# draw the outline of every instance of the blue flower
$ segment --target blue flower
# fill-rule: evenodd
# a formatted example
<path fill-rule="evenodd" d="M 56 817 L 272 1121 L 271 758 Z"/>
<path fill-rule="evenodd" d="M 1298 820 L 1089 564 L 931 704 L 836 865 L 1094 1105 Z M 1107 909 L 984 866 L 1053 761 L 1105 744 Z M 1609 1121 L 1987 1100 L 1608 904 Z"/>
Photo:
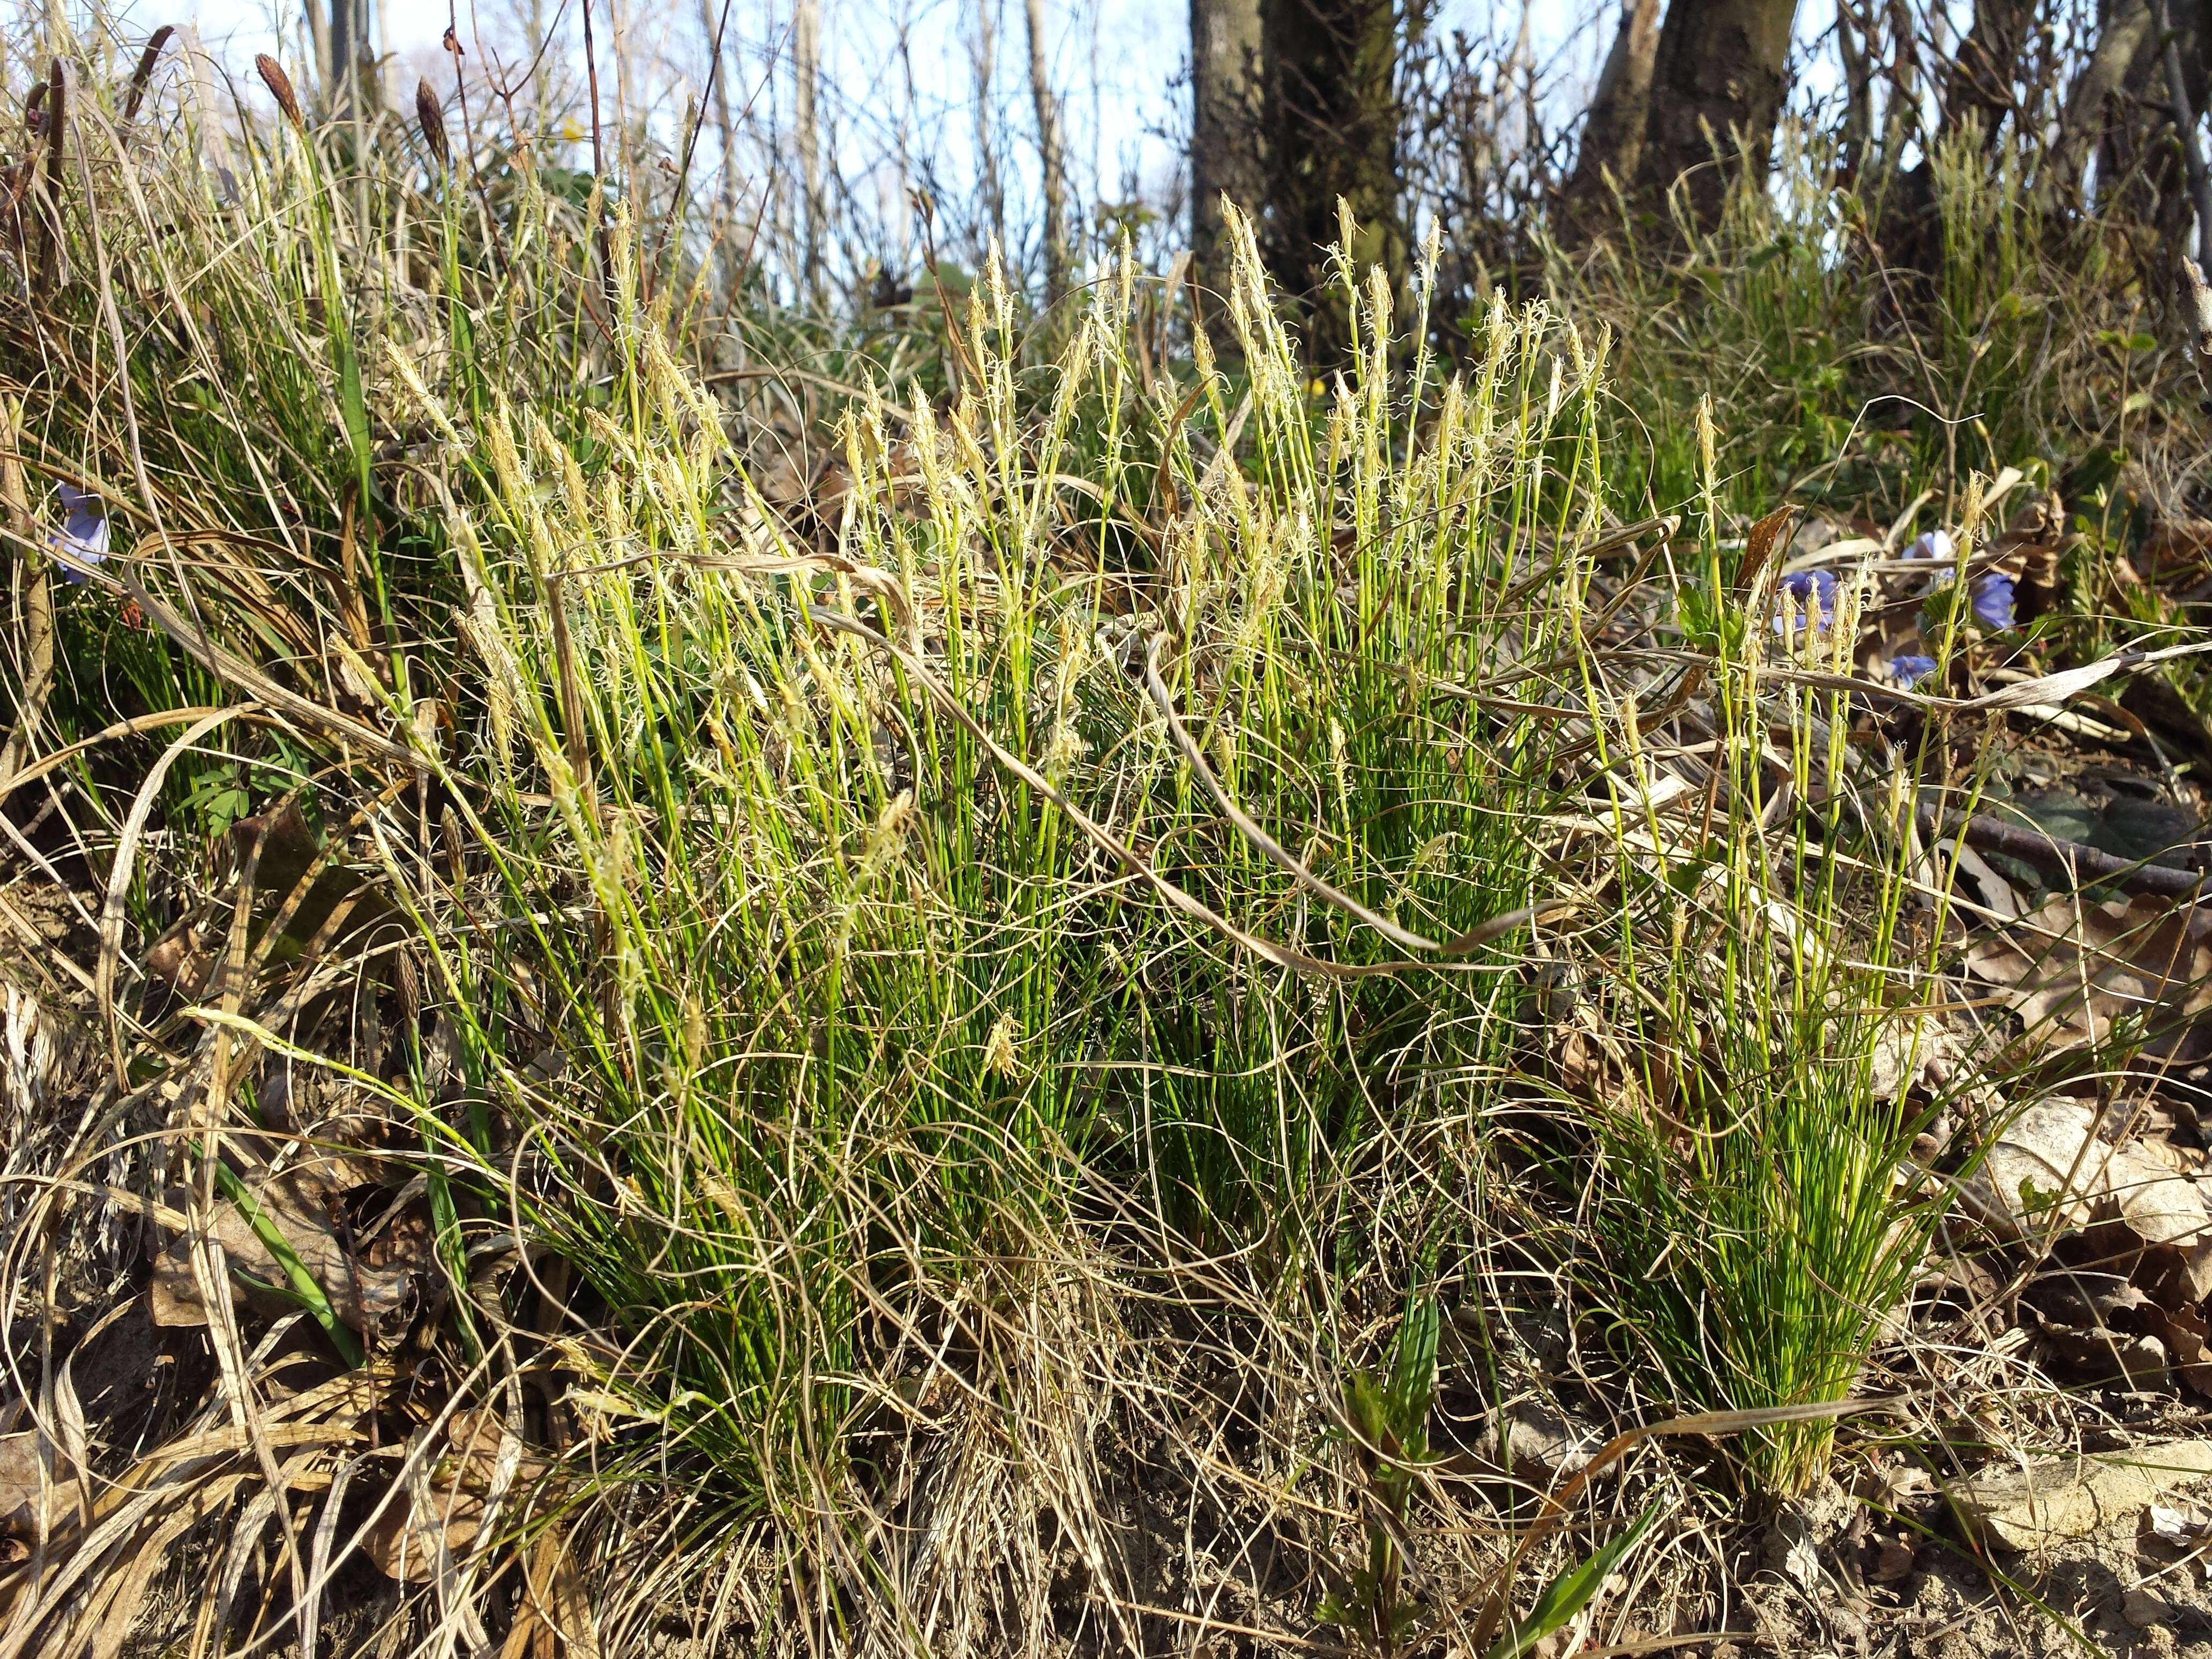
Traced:
<path fill-rule="evenodd" d="M 1777 634 L 1810 629 L 1824 631 L 1832 623 L 1835 606 L 1836 577 L 1827 570 L 1810 570 L 1785 574 L 1778 585 L 1776 613 L 1772 624 Z M 1794 623 L 1784 619 L 1796 617 Z"/>
<path fill-rule="evenodd" d="M 1936 671 L 1937 665 L 1934 658 L 1916 654 L 1901 654 L 1887 660 L 1884 677 L 1900 686 L 1910 688 Z"/>
<path fill-rule="evenodd" d="M 1905 551 L 1905 556 L 1911 559 L 1927 559 L 1951 564 L 1955 559 L 1955 544 L 1947 532 L 1938 529 L 1923 534 L 1915 540 Z"/>
<path fill-rule="evenodd" d="M 1991 631 L 2001 632 L 2011 630 L 2015 625 L 2014 602 L 2015 590 L 2013 578 L 1990 572 L 1975 580 L 1971 589 L 1972 610 L 1976 619 Z"/>
<path fill-rule="evenodd" d="M 64 529 L 53 537 L 49 544 L 68 558 L 61 562 L 65 580 L 81 584 L 88 579 L 84 572 L 66 561 L 70 558 L 81 564 L 98 564 L 106 558 L 109 548 L 110 526 L 100 498 L 64 483 L 57 486 L 65 515 Z"/>

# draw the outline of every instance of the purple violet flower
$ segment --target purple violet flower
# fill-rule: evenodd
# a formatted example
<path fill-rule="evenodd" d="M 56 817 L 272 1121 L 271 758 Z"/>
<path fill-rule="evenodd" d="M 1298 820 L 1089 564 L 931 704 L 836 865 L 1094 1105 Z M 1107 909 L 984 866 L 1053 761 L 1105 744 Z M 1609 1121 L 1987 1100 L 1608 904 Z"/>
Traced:
<path fill-rule="evenodd" d="M 1939 529 L 1923 534 L 1906 549 L 1905 557 L 1911 559 L 1928 559 L 1948 564 L 1954 562 L 1956 550 L 1954 543 L 1947 532 Z"/>
<path fill-rule="evenodd" d="M 1897 684 L 1909 689 L 1936 671 L 1937 664 L 1932 657 L 1916 654 L 1901 654 L 1887 660 L 1885 677 Z"/>
<path fill-rule="evenodd" d="M 2010 631 L 2015 625 L 2015 586 L 2011 577 L 1990 572 L 1975 580 L 1970 591 L 1973 616 L 1982 625 L 1994 632 Z"/>
<path fill-rule="evenodd" d="M 83 564 L 98 564 L 105 559 L 109 550 L 110 526 L 100 498 L 64 483 L 57 486 L 65 516 L 64 528 L 51 539 L 51 547 Z M 66 581 L 81 584 L 88 580 L 84 571 L 62 561 L 62 571 Z"/>
<path fill-rule="evenodd" d="M 1785 574 L 1778 585 L 1776 613 L 1772 624 L 1778 635 L 1790 631 L 1825 630 L 1832 624 L 1835 606 L 1836 577 L 1827 570 L 1808 570 Z"/>

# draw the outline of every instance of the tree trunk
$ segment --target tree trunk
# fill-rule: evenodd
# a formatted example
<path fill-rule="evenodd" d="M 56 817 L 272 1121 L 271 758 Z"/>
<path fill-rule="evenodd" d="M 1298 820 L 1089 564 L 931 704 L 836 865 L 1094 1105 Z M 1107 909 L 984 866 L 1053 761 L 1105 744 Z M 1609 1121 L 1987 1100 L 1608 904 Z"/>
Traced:
<path fill-rule="evenodd" d="M 1571 220 L 1589 222 L 1602 214 L 1609 191 L 1606 176 L 1624 188 L 1637 174 L 1647 119 L 1650 92 L 1660 32 L 1661 0 L 1623 0 L 1620 24 L 1591 100 L 1575 167 L 1564 191 L 1563 204 Z"/>
<path fill-rule="evenodd" d="M 2147 0 L 2110 0 L 2100 7 L 2098 40 L 2086 64 L 2069 90 L 2061 138 L 2048 162 L 2050 187 L 2069 199 L 2080 197 L 2083 170 L 2091 155 L 2103 151 L 2108 161 L 2118 159 L 2106 140 L 2124 118 L 2118 106 L 2132 72 L 2152 42 L 2152 17 Z"/>
<path fill-rule="evenodd" d="M 1784 74 L 1797 0 L 1671 0 L 1657 45 L 1638 179 L 1638 191 L 1656 201 L 1686 173 L 1690 206 L 1698 224 L 1708 227 L 1718 222 L 1739 141 L 1743 158 L 1763 174 L 1785 89 Z M 1717 143 L 1723 166 L 1712 164 Z"/>
<path fill-rule="evenodd" d="M 1838 0 L 1837 16 L 1838 52 L 1844 78 L 1845 103 L 1839 167 L 1844 180 L 1855 186 L 1866 164 L 1873 131 L 1873 71 L 1869 52 L 1873 34 L 1871 19 L 1856 12 L 1849 0 Z"/>
<path fill-rule="evenodd" d="M 979 268 L 994 246 L 1004 255 L 1006 193 L 996 147 L 995 80 L 1000 0 L 980 0 L 976 7 L 976 34 L 971 47 L 975 90 L 975 138 L 983 207 L 988 225 L 977 252 Z"/>
<path fill-rule="evenodd" d="M 356 115 L 357 104 L 359 38 L 356 30 L 356 0 L 330 0 L 329 59 L 324 69 L 323 89 L 327 108 L 335 118 L 349 118 Z"/>
<path fill-rule="evenodd" d="M 2069 105 L 2061 186 L 2079 190 L 2087 155 L 2096 155 L 2094 208 L 2099 216 L 2152 232 L 2138 251 L 2166 268 L 2152 281 L 2160 291 L 2169 291 L 2184 252 L 2197 191 L 2183 161 L 2195 148 L 2195 112 L 2202 109 L 2204 89 L 2203 8 L 2155 0 L 2130 7 L 2115 0 L 2105 10 L 2098 45 Z"/>
<path fill-rule="evenodd" d="M 1889 46 L 1885 59 L 1892 84 L 1884 125 L 1881 160 L 1885 167 L 1894 167 L 1913 139 L 1923 137 L 1917 18 L 1909 0 L 1886 0 Z"/>
<path fill-rule="evenodd" d="M 819 72 L 819 0 L 797 0 L 793 25 L 793 58 L 796 77 L 794 119 L 802 187 L 804 221 L 801 272 L 807 298 L 818 310 L 827 302 L 823 264 L 824 217 L 816 100 Z"/>
<path fill-rule="evenodd" d="M 1191 240 L 1195 271 L 1204 289 L 1224 292 L 1230 274 L 1220 203 L 1224 196 L 1255 216 L 1265 210 L 1267 192 L 1261 0 L 1189 0 L 1193 83 L 1193 132 L 1191 151 Z"/>
<path fill-rule="evenodd" d="M 1343 239 L 1338 204 L 1347 206 L 1356 225 L 1352 246 L 1344 250 L 1357 269 L 1382 266 L 1395 293 L 1403 294 L 1407 275 L 1407 239 L 1400 213 L 1396 164 L 1401 112 L 1396 86 L 1397 19 L 1392 0 L 1262 0 L 1262 36 L 1269 100 L 1271 181 L 1267 248 L 1272 274 L 1285 295 L 1305 311 L 1310 353 L 1318 366 L 1340 357 L 1351 338 L 1349 314 L 1342 294 L 1330 292 L 1326 247 Z"/>
<path fill-rule="evenodd" d="M 1025 0 L 1030 88 L 1039 145 L 1044 220 L 1042 232 L 1048 304 L 1056 306 L 1067 291 L 1068 246 L 1066 222 L 1066 183 L 1065 158 L 1057 101 L 1049 80 L 1044 0 Z"/>
<path fill-rule="evenodd" d="M 2169 98 L 2169 107 L 2189 189 L 2189 201 L 2196 216 L 2197 240 L 2197 261 L 2200 270 L 2212 264 L 2212 175 L 2209 175 L 2197 131 L 2197 100 L 2192 94 L 2176 33 L 2164 16 L 2160 16 L 2161 63 Z"/>
<path fill-rule="evenodd" d="M 1978 133 L 1978 146 L 1986 156 L 2002 141 L 2006 119 L 2035 121 L 2015 113 L 2018 77 L 2039 27 L 2038 0 L 1976 0 L 1972 24 L 1942 76 L 1942 104 L 1936 143 L 1938 147 L 1971 129 Z M 1941 282 L 1944 258 L 1945 229 L 1938 210 L 1932 159 L 1924 153 L 1917 164 L 1898 177 L 1887 205 L 1882 228 L 1883 246 L 1895 269 L 1916 273 L 1931 285 Z"/>
<path fill-rule="evenodd" d="M 1972 25 L 1950 64 L 1944 87 L 1941 131 L 1945 136 L 1961 129 L 1970 118 L 1978 124 L 1984 149 L 1995 147 L 2002 122 L 2013 109 L 2014 81 L 2024 55 L 2037 29 L 2037 0 L 1977 0 Z"/>

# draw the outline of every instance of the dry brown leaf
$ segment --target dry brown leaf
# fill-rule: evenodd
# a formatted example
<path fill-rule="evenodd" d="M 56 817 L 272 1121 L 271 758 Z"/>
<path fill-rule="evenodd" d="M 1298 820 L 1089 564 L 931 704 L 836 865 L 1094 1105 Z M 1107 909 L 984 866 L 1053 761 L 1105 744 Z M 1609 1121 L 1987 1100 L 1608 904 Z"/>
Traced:
<path fill-rule="evenodd" d="M 2077 1327 L 2045 1322 L 2037 1333 L 2039 1343 L 2047 1354 L 2063 1365 L 2098 1382 L 2124 1381 L 2129 1387 L 2145 1389 L 2160 1387 L 2169 1373 L 2169 1352 L 2157 1337 L 2117 1332 L 2103 1326 Z"/>
<path fill-rule="evenodd" d="M 145 965 L 149 972 L 171 985 L 181 997 L 197 997 L 208 981 L 215 963 L 214 953 L 204 948 L 198 927 L 188 919 L 155 942 L 145 952 Z"/>
<path fill-rule="evenodd" d="M 2106 1182 L 2118 1203 L 2121 1221 L 2148 1244 L 2172 1246 L 2185 1252 L 2203 1243 L 2212 1231 L 2212 1212 L 2194 1182 L 2175 1171 L 2140 1142 L 2131 1141 L 2114 1150 L 2106 1166 Z"/>
<path fill-rule="evenodd" d="M 2193 1305 L 2212 1294 L 2212 1212 L 2197 1182 L 2172 1170 L 2140 1142 L 2131 1142 L 2116 1151 L 2106 1169 L 2122 1224 L 2157 1253 L 2156 1258 L 2172 1265 L 2160 1273 L 2167 1298 Z"/>
<path fill-rule="evenodd" d="M 2059 1098 L 2028 1108 L 2005 1125 L 1966 1188 L 1992 1229 L 2008 1238 L 2021 1238 L 2033 1231 L 2075 1229 L 2087 1224 L 2106 1188 L 2106 1167 L 2112 1150 L 2096 1137 L 2096 1115 L 2076 1102 Z"/>
<path fill-rule="evenodd" d="M 501 1449 L 507 1433 L 501 1417 L 490 1411 L 464 1409 L 455 1413 L 446 1427 L 448 1451 L 428 1470 L 427 1506 L 396 1498 L 363 1540 L 363 1553 L 384 1576 L 407 1583 L 428 1583 L 435 1576 L 440 1540 L 449 1555 L 462 1555 L 476 1542 L 497 1476 Z M 504 1502 L 509 1506 L 524 1500 L 548 1477 L 554 1467 L 549 1459 L 522 1449 L 518 1442 L 511 1454 L 516 1459 Z"/>
<path fill-rule="evenodd" d="M 2185 1176 L 2192 1176 L 2204 1165 L 2204 1153 L 2197 1148 L 2179 1146 L 2165 1137 L 2172 1132 L 2170 1123 L 2160 1133 L 2156 1126 L 2146 1124 L 2141 1144 L 2143 1153 L 2157 1160 L 2166 1170 Z"/>
<path fill-rule="evenodd" d="M 2197 1182 L 2176 1172 L 2139 1139 L 2114 1146 L 2098 1136 L 2099 1115 L 2085 1103 L 2063 1098 L 2045 1101 L 2021 1113 L 2004 1127 L 1963 1190 L 1964 1206 L 2000 1237 L 2012 1241 L 2034 1237 L 2046 1244 L 2091 1225 L 2118 1224 L 2117 1238 L 2132 1237 L 2141 1248 L 2124 1247 L 2136 1282 L 2123 1287 L 2130 1307 L 2145 1309 L 2152 1302 L 2167 1311 L 2200 1303 L 2212 1291 L 2212 1206 Z M 2100 1324 L 2109 1308 L 2052 1310 L 2061 1324 Z M 2102 1276 L 2069 1270 L 2063 1282 L 2078 1287 Z"/>
<path fill-rule="evenodd" d="M 2031 622 L 2055 610 L 2062 596 L 2061 560 L 2058 550 L 2045 542 L 2028 542 L 2019 548 L 2020 567 L 2016 575 L 2016 614 L 2021 623 Z"/>
<path fill-rule="evenodd" d="M 434 1224 L 427 1199 L 410 1203 L 383 1224 L 362 1248 L 362 1259 L 373 1269 L 428 1273 L 434 1265 Z"/>
<path fill-rule="evenodd" d="M 441 1540 L 448 1556 L 465 1553 L 482 1528 L 485 1505 L 484 1492 L 441 1482 L 432 1486 L 425 1513 L 418 1515 L 415 1505 L 406 1495 L 395 1498 L 363 1540 L 362 1553 L 383 1576 L 404 1583 L 420 1584 L 431 1583 L 437 1576 L 438 1543 Z"/>
<path fill-rule="evenodd" d="M 0 1539 L 26 1546 L 37 1537 L 41 1500 L 42 1442 L 52 1462 L 45 1498 L 47 1535 L 52 1536 L 76 1518 L 78 1487 L 66 1458 L 35 1430 L 0 1435 Z M 12 1564 L 0 1556 L 0 1565 Z"/>
<path fill-rule="evenodd" d="M 2212 1035 L 2202 1018 L 2212 1003 L 2212 914 L 2196 903 L 2179 905 L 2153 895 L 2098 904 L 2069 895 L 2054 895 L 2031 916 L 1972 947 L 1965 962 L 1969 972 L 2002 988 L 2002 994 L 2025 1020 L 2022 1048 L 2062 1050 L 2105 1043 L 2123 1021 L 2138 1021 L 2146 1052 L 2189 1064 L 2212 1055 Z"/>
<path fill-rule="evenodd" d="M 2159 1310 L 2152 1316 L 2168 1351 L 2171 1373 L 2199 1395 L 2212 1396 L 2212 1331 L 2201 1314 L 2188 1309 Z"/>
<path fill-rule="evenodd" d="M 1889 1103 L 1909 1094 L 1924 1080 L 1943 1074 L 1954 1060 L 1956 1045 L 1951 1033 L 1923 1017 L 1899 1016 L 1886 1020 L 1877 1034 L 1870 1058 L 1869 1092 L 1875 1102 Z"/>
<path fill-rule="evenodd" d="M 326 1295 L 339 1317 L 356 1329 L 366 1330 L 370 1319 L 388 1325 L 404 1311 L 410 1276 L 431 1267 L 427 1247 L 415 1252 L 388 1243 L 378 1265 L 349 1252 L 336 1227 L 335 1194 L 312 1170 L 249 1180 L 258 1204 Z M 209 1234 L 240 1278 L 273 1295 L 283 1295 L 288 1283 L 284 1272 L 238 1206 L 219 1198 L 210 1218 Z M 200 1327 L 208 1322 L 200 1287 L 192 1271 L 187 1240 L 176 1240 L 155 1261 L 150 1301 L 155 1324 L 168 1327 Z M 190 1200 L 183 1192 L 172 1192 L 168 1202 L 180 1211 Z"/>

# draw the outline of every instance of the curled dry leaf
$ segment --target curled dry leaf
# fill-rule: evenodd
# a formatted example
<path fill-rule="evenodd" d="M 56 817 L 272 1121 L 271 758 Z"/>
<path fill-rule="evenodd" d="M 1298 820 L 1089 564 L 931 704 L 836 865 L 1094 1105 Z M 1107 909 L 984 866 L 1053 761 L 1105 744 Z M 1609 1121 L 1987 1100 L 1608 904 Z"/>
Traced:
<path fill-rule="evenodd" d="M 2212 1215 L 2197 1183 L 2179 1173 L 2143 1144 L 2131 1141 L 2115 1149 L 2106 1166 L 2106 1179 L 2122 1220 L 2135 1235 L 2148 1245 L 2169 1245 L 2185 1251 L 2199 1246 L 2212 1230 Z M 2212 1290 L 2212 1283 L 2194 1286 L 2197 1297 Z"/>
<path fill-rule="evenodd" d="M 2212 1396 L 2212 1332 L 2201 1314 L 2187 1308 L 2177 1310 L 2158 1310 L 2151 1316 L 2168 1353 L 2170 1373 L 2200 1395 Z"/>
<path fill-rule="evenodd" d="M 2170 1373 L 2170 1353 L 2156 1336 L 2117 1332 L 2103 1326 L 2083 1328 L 2045 1323 L 2038 1331 L 2040 1346 L 2046 1355 L 2075 1372 L 2100 1382 L 2121 1382 L 2131 1389 L 2148 1389 L 2163 1387 Z"/>
<path fill-rule="evenodd" d="M 1562 1479 L 1579 1473 L 1590 1462 L 1609 1437 L 1606 1431 L 1568 1415 L 1543 1400 L 1532 1400 L 1516 1406 L 1506 1412 L 1503 1429 L 1509 1472 L 1547 1490 Z"/>
<path fill-rule="evenodd" d="M 1999 1236 L 2018 1240 L 2033 1231 L 2072 1230 L 2087 1224 L 2106 1188 L 2105 1169 L 2112 1150 L 2096 1137 L 2094 1114 L 2071 1100 L 2053 1100 L 2028 1108 L 2007 1123 L 1966 1188 L 1974 1208 Z"/>
<path fill-rule="evenodd" d="M 188 920 L 174 927 L 149 947 L 145 954 L 145 966 L 150 973 L 172 986 L 182 996 L 197 997 L 207 983 L 215 963 L 214 953 L 205 948 L 198 927 Z"/>
<path fill-rule="evenodd" d="M 376 1252 L 349 1250 L 338 1231 L 337 1194 L 310 1171 L 248 1177 L 256 1201 L 323 1291 L 338 1317 L 357 1330 L 367 1331 L 371 1321 L 388 1328 L 404 1312 L 410 1276 L 431 1268 L 427 1229 L 394 1232 Z M 287 1275 L 245 1214 L 234 1205 L 218 1198 L 210 1218 L 210 1235 L 246 1287 L 281 1298 L 289 1295 Z M 197 1328 L 208 1322 L 186 1240 L 172 1242 L 155 1261 L 150 1305 L 156 1325 Z M 182 1192 L 169 1194 L 172 1209 L 184 1211 L 189 1200 Z"/>
<path fill-rule="evenodd" d="M 2193 1549 L 2212 1538 L 2212 1512 L 2201 1504 L 2179 1496 L 2152 1504 L 2145 1511 L 2138 1526 L 2138 1537 L 2176 1549 Z"/>
<path fill-rule="evenodd" d="M 2007 1238 L 2047 1237 L 2078 1230 L 2103 1215 L 2114 1216 L 2141 1243 L 2179 1265 L 2174 1301 L 2194 1304 L 2212 1291 L 2212 1211 L 2198 1185 L 2136 1140 L 2115 1147 L 2099 1137 L 2097 1113 L 2080 1102 L 2058 1098 L 2027 1109 L 2004 1127 L 1965 1189 L 1969 1205 L 1995 1232 Z"/>
<path fill-rule="evenodd" d="M 1900 1016 L 1887 1020 L 1877 1033 L 1870 1058 L 1869 1091 L 1873 1100 L 1888 1103 L 1911 1093 L 1924 1081 L 1941 1084 L 1955 1062 L 1957 1042 L 1952 1033 L 1920 1016 Z"/>
<path fill-rule="evenodd" d="M 0 1571 L 27 1559 L 37 1538 L 43 1500 L 46 1534 L 51 1537 L 76 1519 L 78 1488 L 65 1458 L 35 1430 L 0 1435 Z M 51 1457 L 42 1499 L 41 1462 Z"/>
<path fill-rule="evenodd" d="M 2001 990 L 2026 1024 L 2020 1046 L 2030 1052 L 2102 1045 L 2126 1022 L 2142 1034 L 2145 1053 L 2189 1064 L 2212 1055 L 2212 1030 L 2202 1018 L 2212 1000 L 2212 915 L 2195 902 L 2181 904 L 2153 895 L 2095 904 L 2074 895 L 2057 895 L 2003 933 L 1977 944 L 1965 959 L 1968 970 Z"/>
<path fill-rule="evenodd" d="M 495 1492 L 503 1492 L 501 1504 L 508 1511 L 546 1496 L 539 1491 L 554 1468 L 548 1457 L 526 1450 L 495 1412 L 466 1408 L 455 1413 L 447 1425 L 447 1454 L 433 1464 L 421 1493 L 395 1498 L 363 1540 L 364 1553 L 384 1576 L 404 1583 L 428 1583 L 435 1575 L 440 1542 L 449 1556 L 463 1555 L 476 1542 Z M 512 1461 L 505 1482 L 501 1480 L 501 1456 Z"/>

